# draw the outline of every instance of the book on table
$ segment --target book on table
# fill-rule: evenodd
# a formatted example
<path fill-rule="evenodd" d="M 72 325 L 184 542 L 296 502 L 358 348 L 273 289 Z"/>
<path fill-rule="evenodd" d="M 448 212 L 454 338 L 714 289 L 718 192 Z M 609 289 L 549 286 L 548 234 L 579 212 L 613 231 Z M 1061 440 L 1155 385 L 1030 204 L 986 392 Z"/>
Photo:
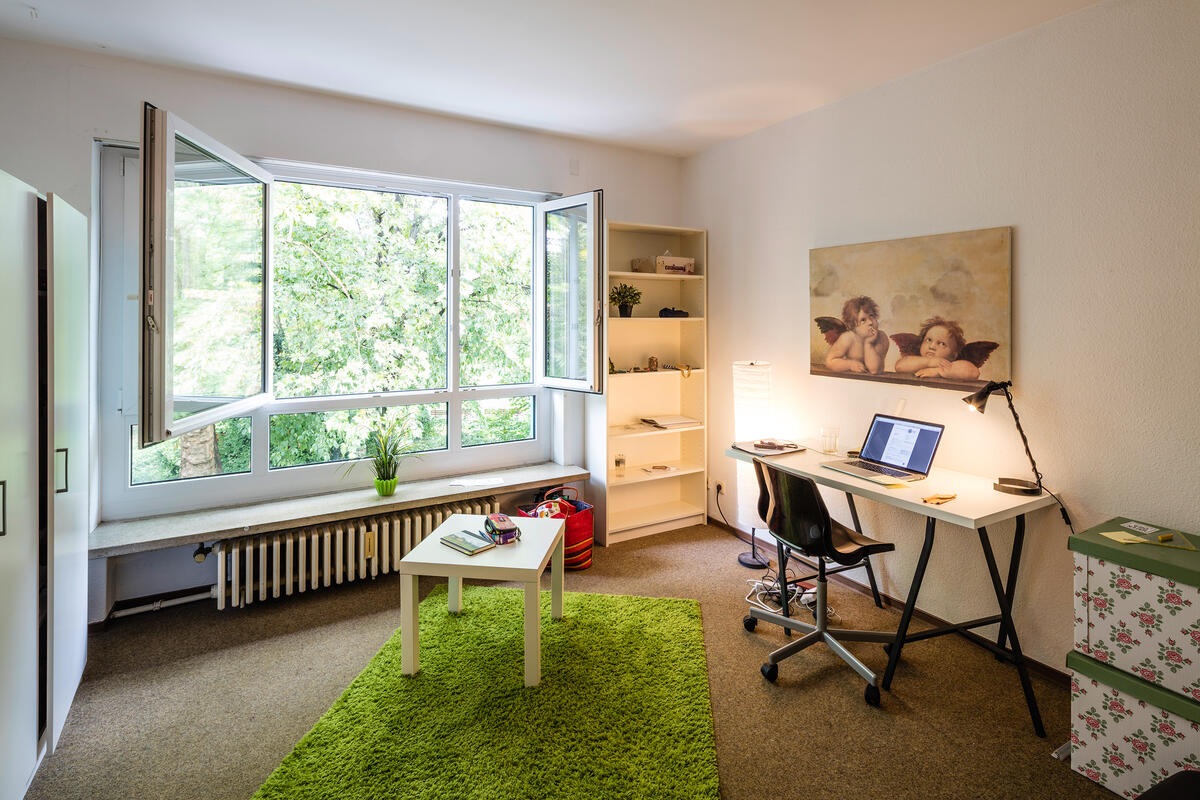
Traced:
<path fill-rule="evenodd" d="M 479 535 L 464 531 L 464 532 L 449 533 L 441 536 L 441 543 L 465 554 L 472 555 L 495 547 L 494 542 L 489 541 L 485 542 Z"/>

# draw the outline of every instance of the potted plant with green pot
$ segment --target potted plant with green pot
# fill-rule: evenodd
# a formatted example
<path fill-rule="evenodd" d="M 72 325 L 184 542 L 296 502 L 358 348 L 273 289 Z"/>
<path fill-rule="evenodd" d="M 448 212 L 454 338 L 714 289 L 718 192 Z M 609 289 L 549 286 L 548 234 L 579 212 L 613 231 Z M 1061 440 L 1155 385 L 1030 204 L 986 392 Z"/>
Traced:
<path fill-rule="evenodd" d="M 374 484 L 378 494 L 383 497 L 391 496 L 394 492 L 397 484 L 396 472 L 400 453 L 400 443 L 395 431 L 395 422 L 385 429 L 380 425 L 371 431 L 368 442 L 368 452 L 371 458 L 375 477 Z"/>
<path fill-rule="evenodd" d="M 632 316 L 633 307 L 641 302 L 642 294 L 641 290 L 624 283 L 620 283 L 610 288 L 609 299 L 610 304 L 617 306 L 620 317 L 628 318 Z"/>

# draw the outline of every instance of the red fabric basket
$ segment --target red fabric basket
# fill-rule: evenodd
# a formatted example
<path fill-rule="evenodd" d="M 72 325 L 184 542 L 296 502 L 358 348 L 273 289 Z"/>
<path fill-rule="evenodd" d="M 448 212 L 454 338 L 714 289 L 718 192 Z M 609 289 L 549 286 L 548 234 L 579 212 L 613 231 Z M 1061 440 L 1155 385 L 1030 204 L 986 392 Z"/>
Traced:
<path fill-rule="evenodd" d="M 578 499 L 578 491 L 572 487 L 560 486 L 546 491 L 544 495 L 547 499 L 537 503 L 517 505 L 518 517 L 545 517 L 565 520 L 564 548 L 565 552 L 564 566 L 568 570 L 580 570 L 590 567 L 592 560 L 594 506 Z M 567 497 L 568 492 L 574 493 L 574 497 Z"/>

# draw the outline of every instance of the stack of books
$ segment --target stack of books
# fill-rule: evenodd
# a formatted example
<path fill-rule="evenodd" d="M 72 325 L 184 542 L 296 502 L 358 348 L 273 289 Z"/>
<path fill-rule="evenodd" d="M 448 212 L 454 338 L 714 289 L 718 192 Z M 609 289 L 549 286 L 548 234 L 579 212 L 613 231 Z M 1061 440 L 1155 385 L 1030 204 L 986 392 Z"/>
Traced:
<path fill-rule="evenodd" d="M 440 539 L 443 544 L 467 555 L 473 555 L 495 547 L 495 543 L 484 535 L 473 531 L 464 530 L 459 532 L 444 534 Z"/>

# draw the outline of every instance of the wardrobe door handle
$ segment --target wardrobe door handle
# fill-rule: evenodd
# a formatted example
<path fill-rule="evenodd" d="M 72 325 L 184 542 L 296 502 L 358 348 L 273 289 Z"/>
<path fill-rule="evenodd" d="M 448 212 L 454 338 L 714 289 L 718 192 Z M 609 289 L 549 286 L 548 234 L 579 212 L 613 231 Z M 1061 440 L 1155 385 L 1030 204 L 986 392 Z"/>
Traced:
<path fill-rule="evenodd" d="M 6 481 L 0 481 L 0 536 L 6 535 L 7 531 L 7 488 Z"/>
<path fill-rule="evenodd" d="M 54 453 L 64 453 L 64 468 L 63 472 L 64 478 L 64 488 L 55 490 L 56 494 L 69 492 L 69 448 L 57 448 Z"/>

